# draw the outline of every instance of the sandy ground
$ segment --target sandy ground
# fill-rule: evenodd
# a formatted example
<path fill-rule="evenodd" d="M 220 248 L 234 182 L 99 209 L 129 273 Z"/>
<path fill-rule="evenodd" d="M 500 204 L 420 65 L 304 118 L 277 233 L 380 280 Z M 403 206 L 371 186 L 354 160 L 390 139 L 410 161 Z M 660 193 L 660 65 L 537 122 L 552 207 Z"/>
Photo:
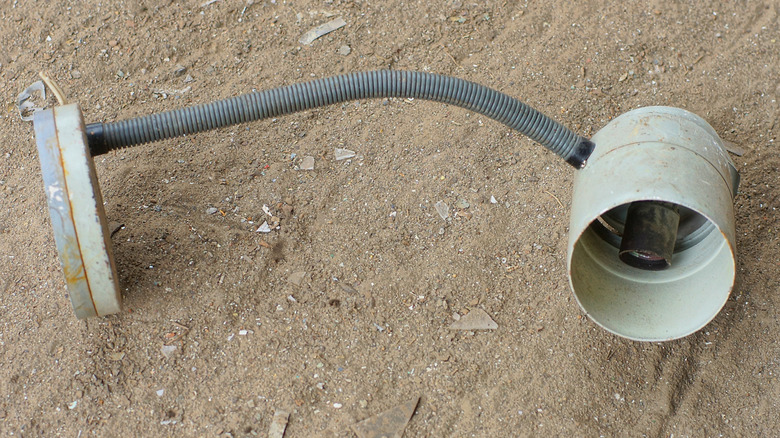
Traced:
<path fill-rule="evenodd" d="M 0 8 L 0 89 L 5 105 L 0 120 L 0 435 L 5 436 L 266 436 L 276 408 L 291 412 L 286 436 L 354 436 L 350 425 L 415 397 L 422 398 L 404 436 L 769 436 L 778 433 L 780 339 L 779 306 L 777 125 L 780 91 L 780 29 L 776 2 L 586 2 L 266 1 L 220 0 L 204 7 L 201 2 L 43 2 L 4 0 Z M 631 342 L 607 333 L 585 317 L 568 289 L 565 254 L 573 169 L 531 141 L 484 117 L 441 104 L 397 99 L 357 102 L 116 152 L 95 159 L 108 219 L 125 225 L 112 237 L 126 309 L 119 315 L 79 322 L 72 314 L 51 231 L 31 123 L 22 122 L 15 111 L 15 97 L 45 69 L 83 109 L 87 122 L 111 121 L 345 72 L 383 68 L 421 70 L 460 76 L 514 95 L 587 136 L 616 116 L 636 107 L 661 104 L 685 108 L 704 117 L 724 139 L 737 143 L 747 151 L 735 160 L 743 181 L 736 203 L 739 261 L 735 289 L 723 310 L 703 331 L 667 344 Z M 499 325 L 497 330 L 472 332 L 448 330 L 455 317 L 475 308 L 485 310 Z M 297 41 L 309 29 L 341 15 L 348 25 L 306 47 Z M 255 233 L 264 204 L 283 217 L 279 231 Z M 442 221 L 433 206 L 445 201 L 458 215 Z M 335 147 L 354 149 L 358 157 L 336 162 Z M 315 171 L 297 170 L 306 155 L 315 156 Z"/>

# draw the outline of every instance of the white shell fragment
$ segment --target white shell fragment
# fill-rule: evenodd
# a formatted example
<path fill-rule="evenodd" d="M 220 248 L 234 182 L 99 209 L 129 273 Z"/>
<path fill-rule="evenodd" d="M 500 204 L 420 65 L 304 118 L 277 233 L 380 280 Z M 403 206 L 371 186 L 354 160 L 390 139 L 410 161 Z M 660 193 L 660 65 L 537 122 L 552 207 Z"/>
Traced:
<path fill-rule="evenodd" d="M 497 324 L 484 310 L 477 308 L 469 309 L 469 313 L 452 323 L 449 327 L 450 329 L 459 330 L 494 330 L 498 328 Z"/>
<path fill-rule="evenodd" d="M 314 170 L 315 161 L 313 156 L 305 156 L 302 160 L 301 164 L 299 168 L 302 170 Z"/>
<path fill-rule="evenodd" d="M 356 434 L 358 438 L 377 438 L 381 437 L 392 438 L 400 438 L 404 435 L 404 431 L 415 411 L 419 402 L 420 396 L 382 412 L 378 414 L 363 420 L 351 426 L 352 430 Z"/>
<path fill-rule="evenodd" d="M 334 152 L 335 160 L 338 161 L 344 160 L 352 158 L 356 156 L 356 152 L 348 149 L 340 148 L 335 148 Z"/>
<path fill-rule="evenodd" d="M 445 203 L 442 201 L 438 201 L 434 206 L 437 212 L 443 220 L 445 220 L 450 217 L 449 216 L 449 206 Z"/>
<path fill-rule="evenodd" d="M 269 233 L 271 232 L 271 228 L 267 221 L 264 221 L 262 225 L 260 225 L 256 231 L 257 232 L 265 233 Z"/>
<path fill-rule="evenodd" d="M 341 16 L 335 19 L 314 28 L 306 32 L 299 40 L 301 44 L 310 45 L 317 39 L 327 34 L 343 27 L 347 24 Z"/>
<path fill-rule="evenodd" d="M 269 430 L 268 434 L 268 438 L 283 438 L 288 422 L 290 413 L 280 409 L 276 409 L 274 413 L 272 421 Z"/>
<path fill-rule="evenodd" d="M 164 357 L 169 359 L 173 357 L 175 350 L 176 352 L 177 347 L 173 345 L 165 345 L 161 347 L 161 353 L 162 353 Z"/>

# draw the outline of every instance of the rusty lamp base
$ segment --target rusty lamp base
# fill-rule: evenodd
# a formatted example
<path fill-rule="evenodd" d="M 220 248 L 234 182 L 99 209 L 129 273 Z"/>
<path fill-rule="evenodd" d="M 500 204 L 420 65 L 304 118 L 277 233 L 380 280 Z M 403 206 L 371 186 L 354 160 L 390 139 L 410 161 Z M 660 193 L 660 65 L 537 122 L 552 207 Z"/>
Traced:
<path fill-rule="evenodd" d="M 93 162 L 87 144 L 82 114 L 77 104 L 71 104 L 35 113 L 34 128 L 53 231 L 73 310 L 78 318 L 112 314 L 121 311 L 121 298 L 104 208 Z"/>

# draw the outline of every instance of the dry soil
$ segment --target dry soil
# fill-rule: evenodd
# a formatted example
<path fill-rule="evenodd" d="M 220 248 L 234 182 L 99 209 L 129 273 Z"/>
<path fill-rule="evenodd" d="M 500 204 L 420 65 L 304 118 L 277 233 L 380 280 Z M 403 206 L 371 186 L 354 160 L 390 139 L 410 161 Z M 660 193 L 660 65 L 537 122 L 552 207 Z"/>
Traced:
<path fill-rule="evenodd" d="M 265 436 L 276 408 L 291 412 L 287 436 L 353 436 L 350 425 L 419 395 L 420 402 L 404 436 L 768 436 L 777 434 L 780 362 L 778 209 L 779 203 L 777 140 L 780 79 L 778 3 L 769 1 L 583 2 L 560 1 L 213 1 L 64 1 L 3 0 L 0 6 L 0 91 L 5 103 L 0 119 L 0 429 L 2 436 Z M 564 258 L 574 169 L 529 140 L 480 115 L 442 104 L 398 99 L 355 102 L 110 153 L 95 159 L 108 220 L 124 225 L 112 237 L 125 308 L 119 315 L 81 321 L 72 314 L 52 235 L 31 123 L 21 121 L 15 109 L 15 96 L 46 70 L 82 108 L 88 122 L 117 120 L 341 73 L 385 68 L 430 71 L 470 79 L 516 96 L 584 135 L 592 135 L 613 118 L 633 108 L 658 104 L 685 108 L 705 118 L 723 138 L 742 146 L 745 155 L 734 158 L 743 180 L 736 202 L 738 259 L 736 287 L 721 313 L 701 331 L 672 343 L 641 343 L 624 340 L 599 328 L 581 312 L 569 289 Z M 492 331 L 452 331 L 448 325 L 474 307 L 486 311 L 499 325 Z M 307 30 L 339 16 L 348 24 L 306 47 L 298 41 Z M 265 218 L 264 205 L 281 218 L 279 228 L 266 234 L 254 232 Z M 354 159 L 335 161 L 336 147 L 355 150 Z M 444 221 L 433 207 L 439 200 L 450 206 L 450 218 Z M 314 171 L 298 170 L 305 155 L 315 158 Z"/>

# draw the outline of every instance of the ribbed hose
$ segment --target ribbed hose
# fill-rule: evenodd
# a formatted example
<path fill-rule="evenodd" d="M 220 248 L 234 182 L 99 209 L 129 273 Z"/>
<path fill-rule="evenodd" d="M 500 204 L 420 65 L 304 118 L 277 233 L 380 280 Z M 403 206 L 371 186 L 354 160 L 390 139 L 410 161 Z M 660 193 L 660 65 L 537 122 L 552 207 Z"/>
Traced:
<path fill-rule="evenodd" d="M 95 123 L 87 126 L 87 134 L 92 154 L 98 155 L 112 150 L 214 129 L 240 123 L 274 117 L 357 99 L 398 97 L 423 99 L 456 105 L 494 119 L 526 135 L 558 155 L 577 168 L 583 167 L 594 146 L 589 141 L 516 99 L 487 87 L 462 79 L 430 73 L 381 70 L 383 71 L 357 72 L 243 95 L 214 102 L 112 123 Z"/>

